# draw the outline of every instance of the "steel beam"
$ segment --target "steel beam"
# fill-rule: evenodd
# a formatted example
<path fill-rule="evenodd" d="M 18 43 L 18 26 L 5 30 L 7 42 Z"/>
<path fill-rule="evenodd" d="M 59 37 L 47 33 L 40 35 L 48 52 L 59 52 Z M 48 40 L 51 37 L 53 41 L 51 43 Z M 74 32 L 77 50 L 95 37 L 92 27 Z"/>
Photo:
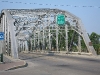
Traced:
<path fill-rule="evenodd" d="M 16 49 L 18 49 L 15 35 L 15 28 L 13 22 L 14 24 L 14 20 L 10 14 L 7 10 L 3 10 L 2 12 L 4 12 L 7 18 L 7 22 L 8 24 L 6 25 L 9 25 L 10 34 L 11 40 L 11 45 L 12 57 L 14 58 L 18 58 L 18 50 Z"/>
<path fill-rule="evenodd" d="M 9 9 L 7 10 L 3 10 L 2 13 L 4 13 L 7 19 L 7 26 L 6 23 L 6 19 L 3 18 L 3 21 L 2 21 L 5 27 L 3 27 L 3 32 L 4 30 L 8 37 L 9 33 L 10 31 L 10 35 L 8 38 L 5 38 L 9 43 L 9 38 L 11 39 L 11 47 L 12 55 L 14 58 L 18 58 L 17 45 L 16 41 L 14 40 L 18 39 L 16 37 L 17 37 L 20 38 L 22 33 L 23 35 L 24 33 L 23 38 L 24 36 L 27 37 L 24 35 L 29 35 L 28 40 L 31 36 L 30 35 L 31 34 L 35 36 L 33 37 L 34 43 L 34 48 L 36 48 L 37 43 L 38 45 L 38 49 L 41 49 L 39 48 L 40 42 L 41 41 L 43 45 L 42 46 L 42 50 L 44 50 L 45 42 L 43 41 L 48 40 L 49 51 L 50 50 L 51 50 L 51 31 L 54 30 L 57 32 L 52 32 L 54 35 L 55 33 L 56 41 L 56 47 L 57 51 L 59 50 L 58 43 L 58 34 L 59 30 L 65 30 L 65 35 L 66 35 L 65 39 L 66 45 L 66 50 L 68 53 L 68 30 L 72 29 L 72 30 L 76 31 L 79 35 L 78 40 L 78 46 L 79 50 L 81 50 L 81 47 L 80 36 L 82 36 L 85 43 L 90 54 L 91 52 L 94 55 L 96 55 L 96 53 L 92 45 L 90 44 L 91 42 L 89 38 L 89 37 L 84 29 L 83 25 L 80 19 L 81 18 L 79 18 L 67 11 L 56 9 Z M 66 22 L 69 22 L 70 25 L 65 25 L 65 29 L 60 29 L 60 26 L 59 28 L 57 24 L 56 26 L 56 18 L 55 18 L 57 14 L 64 14 L 66 19 Z M 30 32 L 30 34 L 28 32 L 34 30 L 31 28 L 35 27 L 34 32 Z M 15 33 L 17 33 L 17 34 L 15 37 Z M 53 14 L 53 18 L 51 17 Z M 35 40 L 38 39 L 38 41 Z M 76 23 L 78 24 L 73 24 Z M 7 28 L 7 32 L 6 30 Z M 80 52 L 82 51 L 78 51 Z M 55 28 L 52 28 L 53 27 Z"/>

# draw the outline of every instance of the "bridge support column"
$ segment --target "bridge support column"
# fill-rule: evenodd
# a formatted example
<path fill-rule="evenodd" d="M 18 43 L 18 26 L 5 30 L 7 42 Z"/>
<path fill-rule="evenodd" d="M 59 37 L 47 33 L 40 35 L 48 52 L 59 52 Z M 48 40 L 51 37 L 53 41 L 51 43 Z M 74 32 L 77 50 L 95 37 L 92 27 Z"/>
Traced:
<path fill-rule="evenodd" d="M 33 50 L 32 45 L 33 47 L 32 39 L 31 37 L 31 52 Z"/>
<path fill-rule="evenodd" d="M 44 37 L 45 39 L 44 34 L 44 26 L 43 29 L 43 41 L 42 50 L 46 49 L 45 48 Z"/>
<path fill-rule="evenodd" d="M 24 48 L 23 43 L 25 42 L 21 41 L 21 50 L 24 51 L 23 46 Z"/>
<path fill-rule="evenodd" d="M 79 34 L 78 39 L 78 50 L 81 54 L 81 38 Z"/>
<path fill-rule="evenodd" d="M 2 25 L 3 29 L 2 31 L 4 32 L 4 35 L 6 35 L 5 32 L 5 15 L 4 13 L 2 19 L 3 17 L 2 21 Z M 6 41 L 5 38 L 7 36 L 5 36 L 3 41 L 2 42 L 2 54 L 4 50 L 5 51 L 6 51 L 6 47 L 5 42 Z"/>
<path fill-rule="evenodd" d="M 50 26 L 49 28 L 49 52 L 51 49 L 51 37 L 50 30 Z"/>
<path fill-rule="evenodd" d="M 4 41 L 0 41 L 0 54 L 2 54 L 3 42 Z M 0 29 L 1 33 L 3 31 L 2 27 L 3 29 L 3 18 L 1 18 L 1 22 Z"/>
<path fill-rule="evenodd" d="M 66 45 L 66 52 L 68 53 L 69 52 L 68 49 L 68 27 L 69 26 L 65 25 L 65 29 L 66 37 L 65 39 L 66 43 L 65 41 Z"/>
<path fill-rule="evenodd" d="M 58 24 L 56 27 L 56 45 L 57 53 L 59 51 L 58 46 Z"/>
<path fill-rule="evenodd" d="M 10 57 L 11 52 L 10 49 L 11 51 L 10 46 L 10 34 L 9 29 L 9 25 L 7 25 L 7 50 Z"/>
<path fill-rule="evenodd" d="M 7 54 L 10 56 L 11 51 L 10 53 L 10 46 L 9 48 L 10 45 L 9 40 L 10 40 L 9 36 L 10 38 L 9 33 L 9 25 L 7 23 L 7 18 L 5 14 L 4 17 L 4 22 L 5 20 L 4 25 L 5 38 L 5 44 L 6 48 L 5 46 Z"/>
<path fill-rule="evenodd" d="M 89 37 L 85 29 L 84 28 L 82 23 L 80 19 L 78 20 L 78 24 L 80 27 L 81 32 L 82 30 L 82 36 L 85 43 L 89 52 L 90 53 L 94 55 L 95 57 L 97 55 L 95 50 L 92 44 L 90 44 L 91 42 Z"/>
<path fill-rule="evenodd" d="M 28 52 L 29 50 L 28 51 L 28 46 L 27 41 L 23 42 L 25 43 L 25 51 Z"/>
<path fill-rule="evenodd" d="M 24 51 L 22 49 L 23 43 L 24 42 L 20 41 L 20 51 Z"/>
<path fill-rule="evenodd" d="M 18 42 L 18 52 L 21 52 L 21 46 L 20 48 L 21 44 L 19 39 Z"/>
<path fill-rule="evenodd" d="M 10 26 L 10 31 L 11 41 L 11 45 L 12 57 L 14 58 L 18 58 L 18 48 L 15 35 L 15 30 L 14 32 L 15 29 L 12 21 L 11 23 L 10 21 L 9 26 L 10 24 L 9 28 Z"/>
<path fill-rule="evenodd" d="M 38 50 L 40 50 L 40 31 L 38 31 Z"/>
<path fill-rule="evenodd" d="M 1 33 L 3 30 L 3 18 L 1 18 L 0 30 Z M 0 41 L 0 54 L 2 54 L 3 43 L 4 42 Z"/>
<path fill-rule="evenodd" d="M 0 41 L 0 55 L 2 52 L 2 41 Z M 1 20 L 0 29 L 0 33 L 2 30 L 2 17 Z"/>
<path fill-rule="evenodd" d="M 34 33 L 34 50 L 36 50 L 36 39 L 35 30 Z"/>
<path fill-rule="evenodd" d="M 10 14 L 7 10 L 4 10 L 1 12 L 5 13 L 5 14 L 7 18 L 7 25 L 9 25 L 10 34 L 11 42 L 11 49 L 12 57 L 14 58 L 18 58 L 18 48 L 16 40 L 15 33 L 14 20 Z"/>

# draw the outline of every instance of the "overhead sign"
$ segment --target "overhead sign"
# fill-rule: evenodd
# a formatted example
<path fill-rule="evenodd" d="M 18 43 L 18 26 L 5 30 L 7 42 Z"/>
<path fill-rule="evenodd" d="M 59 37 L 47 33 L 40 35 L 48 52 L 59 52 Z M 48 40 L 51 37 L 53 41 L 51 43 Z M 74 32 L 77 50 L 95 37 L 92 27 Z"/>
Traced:
<path fill-rule="evenodd" d="M 4 32 L 0 32 L 0 40 L 4 40 Z"/>
<path fill-rule="evenodd" d="M 61 14 L 59 14 L 58 16 L 57 14 L 56 21 L 58 25 L 65 25 L 65 15 Z"/>

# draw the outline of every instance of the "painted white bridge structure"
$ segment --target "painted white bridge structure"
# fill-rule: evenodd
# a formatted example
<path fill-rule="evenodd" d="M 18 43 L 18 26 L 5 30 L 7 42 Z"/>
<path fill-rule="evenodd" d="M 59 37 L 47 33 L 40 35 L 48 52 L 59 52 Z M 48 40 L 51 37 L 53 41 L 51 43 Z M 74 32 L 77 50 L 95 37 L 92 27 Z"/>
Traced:
<path fill-rule="evenodd" d="M 71 48 L 73 43 L 76 47 L 77 48 L 77 52 L 82 52 L 81 44 L 81 40 L 83 39 L 85 44 L 87 48 L 87 53 L 91 53 L 92 55 L 96 55 L 96 53 L 87 33 L 86 30 L 85 30 L 80 18 L 79 18 L 67 11 L 56 9 L 51 9 L 45 8 L 43 9 L 5 9 L 1 11 L 0 18 L 0 32 L 4 32 L 4 40 L 0 42 L 0 48 L 3 52 L 7 52 L 6 51 L 14 58 L 18 58 L 18 52 L 21 51 L 32 51 L 39 50 L 44 51 L 42 50 L 47 50 L 51 51 L 52 50 L 56 51 L 65 50 L 67 54 L 73 51 Z M 58 15 L 64 15 L 64 24 L 58 25 L 57 22 L 57 18 L 59 21 Z M 72 30 L 73 32 L 72 38 L 70 42 L 71 42 L 69 45 L 68 41 L 69 43 L 69 31 Z M 73 42 L 73 40 L 76 36 L 77 38 L 77 43 Z M 62 19 L 61 23 L 63 21 Z M 61 21 L 61 18 L 60 19 Z"/>

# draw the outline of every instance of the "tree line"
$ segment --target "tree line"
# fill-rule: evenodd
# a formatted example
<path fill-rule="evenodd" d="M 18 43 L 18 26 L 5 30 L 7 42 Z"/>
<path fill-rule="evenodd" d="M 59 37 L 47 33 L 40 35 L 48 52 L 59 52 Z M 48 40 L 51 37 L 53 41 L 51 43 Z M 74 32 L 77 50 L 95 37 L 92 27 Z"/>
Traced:
<path fill-rule="evenodd" d="M 78 45 L 78 38 L 79 34 L 73 30 L 69 30 L 68 35 L 68 46 L 69 52 L 74 51 L 74 52 L 78 52 L 78 47 L 77 49 Z M 92 43 L 92 44 L 98 55 L 100 54 L 100 35 L 94 32 L 90 33 L 92 34 L 88 34 L 89 37 Z M 66 49 L 65 36 L 65 31 L 63 30 L 64 31 L 59 31 L 62 33 L 58 34 L 58 43 L 59 51 L 66 51 L 65 47 Z M 87 48 L 82 37 L 81 38 L 81 52 L 88 52 Z M 53 37 L 51 37 L 52 39 L 51 42 L 51 47 L 53 47 L 56 52 L 56 42 L 55 38 L 53 38 L 54 37 L 55 37 L 57 36 L 54 34 Z M 48 44 L 47 46 L 48 43 L 48 41 L 47 43 L 45 39 L 45 47 L 49 48 Z M 42 43 L 41 41 L 38 47 L 42 47 Z M 30 40 L 28 46 L 29 44 L 29 48 L 32 48 L 30 47 L 31 45 Z M 34 39 L 33 42 L 34 44 Z"/>

